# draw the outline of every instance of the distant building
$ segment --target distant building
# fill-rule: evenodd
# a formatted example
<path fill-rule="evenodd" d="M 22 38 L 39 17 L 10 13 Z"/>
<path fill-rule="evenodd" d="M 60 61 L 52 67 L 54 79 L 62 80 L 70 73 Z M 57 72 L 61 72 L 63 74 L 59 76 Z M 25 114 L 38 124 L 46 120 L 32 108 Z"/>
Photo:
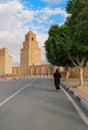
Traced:
<path fill-rule="evenodd" d="M 12 56 L 8 55 L 8 51 L 7 48 L 1 48 L 0 51 L 0 76 L 9 75 L 13 74 L 12 73 Z"/>
<path fill-rule="evenodd" d="M 41 52 L 39 47 L 38 46 L 38 42 L 36 40 L 36 35 L 31 31 L 29 31 L 25 36 L 25 41 L 23 43 L 23 47 L 20 51 L 20 66 L 14 67 L 13 68 L 13 76 L 36 76 L 34 75 L 39 76 L 47 76 L 45 75 L 49 76 L 52 75 L 55 70 L 56 66 L 54 66 L 50 64 L 45 64 L 41 65 Z M 63 71 L 61 66 L 60 69 L 62 71 Z"/>
<path fill-rule="evenodd" d="M 31 31 L 29 31 L 25 36 L 25 41 L 23 43 L 23 47 L 20 51 L 20 66 L 16 67 L 13 67 L 13 76 L 52 76 L 54 71 L 55 71 L 56 68 L 60 68 L 59 69 L 62 75 L 62 77 L 65 77 L 66 72 L 64 67 L 52 66 L 54 65 L 48 64 L 42 64 L 41 66 L 41 54 L 40 50 L 38 46 L 38 42 L 36 40 L 36 35 Z M 75 78 L 79 77 L 79 71 L 78 69 L 74 67 L 75 68 L 70 68 L 69 66 L 69 77 Z M 88 76 L 88 63 L 87 65 L 84 69 L 84 70 L 83 74 L 86 79 Z"/>
<path fill-rule="evenodd" d="M 20 53 L 20 66 L 12 67 L 12 56 L 10 56 L 9 57 L 7 48 L 1 48 L 0 51 L 0 76 L 14 76 L 18 77 L 23 76 L 53 76 L 53 74 L 56 69 L 56 68 L 60 68 L 59 69 L 61 73 L 62 77 L 65 77 L 66 72 L 64 67 L 52 66 L 54 65 L 48 64 L 42 64 L 41 66 L 41 52 L 39 47 L 38 46 L 38 42 L 36 40 L 36 35 L 31 31 L 29 31 L 25 36 L 25 41 L 23 43 L 23 48 L 21 48 Z M 74 78 L 79 77 L 79 73 L 78 69 L 74 67 L 75 68 L 69 68 L 69 77 L 70 77 Z M 83 76 L 86 78 L 88 78 L 88 63 L 87 65 L 84 69 Z"/>
<path fill-rule="evenodd" d="M 20 56 L 20 68 L 21 74 L 26 74 L 28 70 L 29 66 L 41 65 L 41 52 L 39 47 L 38 46 L 38 42 L 36 40 L 36 35 L 31 31 L 29 31 L 25 36 L 25 41 L 23 43 L 23 48 L 21 49 Z"/>

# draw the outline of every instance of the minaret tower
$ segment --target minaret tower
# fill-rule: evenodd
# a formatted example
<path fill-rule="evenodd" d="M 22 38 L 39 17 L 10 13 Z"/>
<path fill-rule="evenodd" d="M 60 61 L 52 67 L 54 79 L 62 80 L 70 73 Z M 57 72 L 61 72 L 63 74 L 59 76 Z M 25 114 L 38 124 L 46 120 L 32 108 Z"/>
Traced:
<path fill-rule="evenodd" d="M 20 56 L 20 61 L 21 73 L 23 73 L 23 74 L 27 72 L 24 72 L 28 70 L 26 69 L 30 66 L 39 65 L 41 64 L 41 54 L 40 50 L 38 46 L 38 42 L 36 40 L 36 35 L 31 31 L 29 31 L 25 36 L 25 41 L 23 43 L 23 48 L 21 49 Z"/>

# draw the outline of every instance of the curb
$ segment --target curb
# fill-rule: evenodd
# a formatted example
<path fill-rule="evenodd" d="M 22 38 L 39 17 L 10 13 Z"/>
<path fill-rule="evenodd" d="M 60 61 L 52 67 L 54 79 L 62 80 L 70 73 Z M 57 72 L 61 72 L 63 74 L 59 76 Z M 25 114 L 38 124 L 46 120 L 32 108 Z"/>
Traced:
<path fill-rule="evenodd" d="M 63 87 L 64 88 L 69 92 L 70 92 L 70 94 L 83 106 L 88 112 L 88 102 L 82 98 L 81 97 L 81 96 L 77 94 L 79 93 L 76 93 L 71 90 L 69 89 L 71 88 L 69 88 L 65 85 L 62 83 L 61 84 Z"/>
<path fill-rule="evenodd" d="M 8 78 L 4 77 L 0 77 L 0 80 L 6 80 Z"/>

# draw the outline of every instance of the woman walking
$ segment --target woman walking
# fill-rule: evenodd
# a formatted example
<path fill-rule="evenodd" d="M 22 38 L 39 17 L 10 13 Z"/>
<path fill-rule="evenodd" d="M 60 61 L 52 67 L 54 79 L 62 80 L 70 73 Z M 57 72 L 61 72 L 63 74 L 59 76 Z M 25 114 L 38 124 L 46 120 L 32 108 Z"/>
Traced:
<path fill-rule="evenodd" d="M 56 90 L 60 90 L 60 86 L 58 85 L 60 85 L 60 81 L 61 75 L 58 68 L 57 70 L 56 68 L 56 70 L 53 76 L 54 78 L 54 82 Z"/>

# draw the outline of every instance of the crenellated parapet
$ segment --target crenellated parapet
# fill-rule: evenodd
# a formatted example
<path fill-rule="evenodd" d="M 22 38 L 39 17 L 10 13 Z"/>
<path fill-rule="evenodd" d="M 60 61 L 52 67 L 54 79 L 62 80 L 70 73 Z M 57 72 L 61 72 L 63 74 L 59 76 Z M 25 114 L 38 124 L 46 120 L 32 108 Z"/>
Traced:
<path fill-rule="evenodd" d="M 7 48 L 0 48 L 0 56 L 5 56 L 8 52 Z"/>

